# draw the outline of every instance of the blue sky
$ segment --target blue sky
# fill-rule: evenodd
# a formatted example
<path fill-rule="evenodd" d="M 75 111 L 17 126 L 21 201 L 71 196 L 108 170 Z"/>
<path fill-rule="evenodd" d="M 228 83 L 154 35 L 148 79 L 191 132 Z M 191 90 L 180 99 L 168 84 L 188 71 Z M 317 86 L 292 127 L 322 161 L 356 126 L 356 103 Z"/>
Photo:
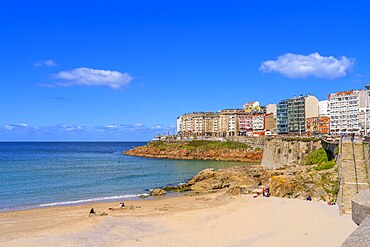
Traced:
<path fill-rule="evenodd" d="M 258 100 L 263 104 L 274 103 L 294 95 L 310 93 L 322 100 L 331 92 L 361 88 L 369 82 L 370 64 L 370 5 L 368 0 L 350 1 L 136 1 L 15 1 L 2 2 L 0 10 L 0 55 L 0 140 L 147 140 L 175 125 L 177 117 L 183 113 L 195 111 L 215 111 L 225 108 L 237 108 L 247 101 Z"/>

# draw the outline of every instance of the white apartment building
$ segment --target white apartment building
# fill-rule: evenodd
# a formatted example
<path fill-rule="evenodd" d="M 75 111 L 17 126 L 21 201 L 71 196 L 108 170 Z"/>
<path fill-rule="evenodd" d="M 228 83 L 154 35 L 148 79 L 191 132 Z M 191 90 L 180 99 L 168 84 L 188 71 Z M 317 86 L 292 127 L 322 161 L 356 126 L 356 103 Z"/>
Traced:
<path fill-rule="evenodd" d="M 365 109 L 369 107 L 369 102 L 368 91 L 364 90 L 352 90 L 343 92 L 333 93 L 328 96 L 329 105 L 330 113 L 330 126 L 331 134 L 337 135 L 342 134 L 348 134 L 352 133 L 359 134 L 364 133 L 365 129 L 365 116 L 361 117 L 360 109 Z M 363 110 L 363 115 L 365 115 L 365 111 Z"/>
<path fill-rule="evenodd" d="M 329 105 L 329 101 L 327 100 L 322 100 L 324 101 L 319 101 L 319 114 L 320 118 L 322 116 L 330 116 Z"/>

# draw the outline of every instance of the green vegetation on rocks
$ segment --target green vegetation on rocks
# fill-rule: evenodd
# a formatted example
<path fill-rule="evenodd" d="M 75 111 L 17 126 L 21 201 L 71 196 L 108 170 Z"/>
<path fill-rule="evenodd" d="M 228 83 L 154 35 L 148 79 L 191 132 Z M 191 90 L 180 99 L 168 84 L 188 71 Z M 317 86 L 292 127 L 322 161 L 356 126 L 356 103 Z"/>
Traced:
<path fill-rule="evenodd" d="M 320 164 L 319 164 L 315 167 L 314 168 L 314 169 L 319 171 L 321 170 L 325 170 L 333 168 L 336 164 L 336 163 L 335 159 L 333 159 L 330 161 L 324 162 Z"/>
<path fill-rule="evenodd" d="M 303 162 L 304 165 L 317 165 L 314 169 L 319 171 L 321 170 L 325 170 L 333 168 L 336 164 L 335 159 L 329 160 L 328 161 L 328 156 L 326 152 L 323 148 L 320 148 L 307 155 Z"/>
<path fill-rule="evenodd" d="M 228 149 L 248 149 L 252 148 L 248 145 L 243 143 L 230 141 L 222 142 L 216 141 L 212 141 L 192 140 L 194 141 L 184 142 L 168 142 L 162 141 L 152 142 L 148 143 L 148 146 L 152 147 L 156 147 L 162 150 L 173 147 L 174 148 L 181 148 L 189 150 L 201 149 L 202 150 Z"/>

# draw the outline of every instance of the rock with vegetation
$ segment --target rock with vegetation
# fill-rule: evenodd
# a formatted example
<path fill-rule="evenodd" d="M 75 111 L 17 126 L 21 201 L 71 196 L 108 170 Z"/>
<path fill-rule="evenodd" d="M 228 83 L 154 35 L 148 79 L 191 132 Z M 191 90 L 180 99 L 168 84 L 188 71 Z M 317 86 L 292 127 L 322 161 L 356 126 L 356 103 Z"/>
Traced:
<path fill-rule="evenodd" d="M 196 140 L 194 141 L 170 142 L 164 141 L 150 142 L 144 146 L 140 146 L 128 151 L 124 152 L 124 154 L 141 157 L 160 158 L 195 160 L 207 160 L 230 161 L 234 161 L 252 163 L 260 163 L 262 158 L 262 150 L 253 148 L 246 144 L 238 142 L 228 141 L 224 142 L 218 141 L 200 141 Z"/>

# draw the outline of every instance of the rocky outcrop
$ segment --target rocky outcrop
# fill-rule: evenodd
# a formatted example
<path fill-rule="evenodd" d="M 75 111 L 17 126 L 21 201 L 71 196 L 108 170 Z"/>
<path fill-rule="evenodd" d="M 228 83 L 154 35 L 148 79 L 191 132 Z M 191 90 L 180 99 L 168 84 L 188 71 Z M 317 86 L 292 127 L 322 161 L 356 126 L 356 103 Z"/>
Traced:
<path fill-rule="evenodd" d="M 154 158 L 182 159 L 185 160 L 205 160 L 228 161 L 232 161 L 252 163 L 260 163 L 262 159 L 262 151 L 260 150 L 236 149 L 220 149 L 206 150 L 200 149 L 189 150 L 184 148 L 178 147 L 169 147 L 164 149 L 146 145 L 148 146 L 140 146 L 128 151 L 124 152 L 124 154 L 134 156 Z"/>
<path fill-rule="evenodd" d="M 247 165 L 243 166 L 238 166 L 225 169 L 206 169 L 200 172 L 184 185 L 182 185 L 182 189 L 186 188 L 194 193 L 207 193 L 227 188 L 229 192 L 223 198 L 228 198 L 232 195 L 236 195 L 242 193 L 260 194 L 263 187 L 269 187 L 271 196 L 287 198 L 294 198 L 305 199 L 308 195 L 314 200 L 322 200 L 335 202 L 338 190 L 338 177 L 335 168 L 321 171 L 317 171 L 311 166 L 294 166 L 286 167 L 274 170 L 270 170 L 260 165 Z M 172 190 L 169 186 L 167 189 Z"/>
<path fill-rule="evenodd" d="M 157 189 L 153 189 L 150 194 L 152 196 L 163 196 L 167 194 L 167 193 L 164 189 L 156 188 Z"/>
<path fill-rule="evenodd" d="M 292 166 L 274 170 L 267 170 L 261 177 L 262 184 L 267 184 L 270 188 L 270 194 L 277 197 L 294 198 L 304 199 L 308 196 L 311 196 L 315 200 L 336 201 L 338 190 L 338 176 L 335 168 L 319 171 L 312 169 L 312 166 Z"/>
<path fill-rule="evenodd" d="M 235 187 L 253 187 L 258 186 L 259 181 L 258 178 L 265 171 L 264 167 L 257 165 L 247 165 L 245 166 L 239 166 L 233 167 L 226 169 L 221 169 L 217 170 L 213 169 L 206 169 L 200 172 L 186 183 L 186 184 L 192 191 L 200 193 L 209 192 L 220 189 Z"/>
<path fill-rule="evenodd" d="M 271 169 L 275 169 L 286 166 L 292 166 L 300 164 L 308 154 L 317 149 L 321 147 L 321 143 L 319 140 L 309 139 L 302 139 L 298 140 L 291 138 L 287 138 L 285 139 L 274 139 L 264 141 L 263 156 L 261 164 L 266 167 Z"/>

